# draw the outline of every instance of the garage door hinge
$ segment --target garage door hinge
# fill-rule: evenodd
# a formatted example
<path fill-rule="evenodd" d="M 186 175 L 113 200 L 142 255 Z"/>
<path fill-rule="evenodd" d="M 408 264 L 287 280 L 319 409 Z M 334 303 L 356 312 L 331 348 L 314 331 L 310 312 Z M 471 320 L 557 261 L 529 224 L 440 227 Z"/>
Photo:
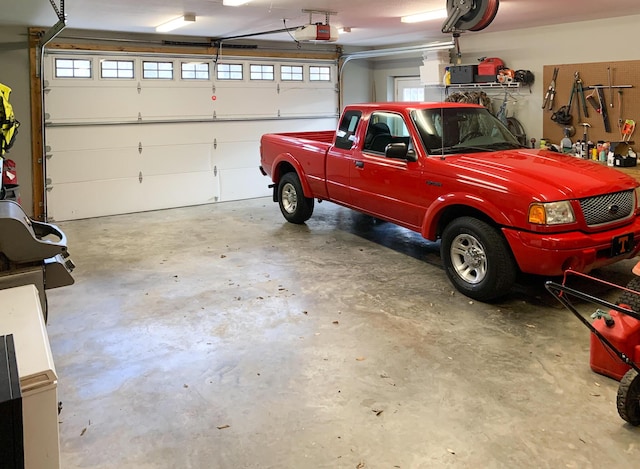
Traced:
<path fill-rule="evenodd" d="M 138 94 L 141 94 L 142 86 L 141 88 L 141 84 L 139 81 L 137 84 L 137 90 Z"/>
<path fill-rule="evenodd" d="M 139 182 L 140 183 L 142 183 L 143 179 L 143 176 L 141 170 L 139 173 L 139 178 L 138 176 Z"/>
<path fill-rule="evenodd" d="M 139 154 L 141 154 L 143 150 L 142 144 L 143 143 L 139 142 L 138 149 Z"/>
<path fill-rule="evenodd" d="M 214 166 L 214 176 L 217 176 L 217 166 Z"/>
<path fill-rule="evenodd" d="M 45 148 L 45 158 L 47 159 L 51 159 L 53 155 L 52 156 L 51 150 L 52 152 L 51 146 L 47 145 Z M 38 163 L 42 163 L 42 161 L 43 160 L 39 159 Z"/>
<path fill-rule="evenodd" d="M 50 192 L 53 188 L 52 183 L 52 179 L 50 178 L 46 178 L 45 181 L 45 188 L 47 192 Z"/>
<path fill-rule="evenodd" d="M 141 113 L 138 113 L 138 121 L 142 121 L 142 117 Z"/>
<path fill-rule="evenodd" d="M 217 139 L 214 139 L 213 145 L 214 149 L 217 149 Z"/>
<path fill-rule="evenodd" d="M 214 110 L 212 118 L 215 119 L 217 118 L 217 115 L 215 110 Z"/>
<path fill-rule="evenodd" d="M 280 94 L 280 84 L 277 84 L 277 94 Z"/>
<path fill-rule="evenodd" d="M 214 85 L 212 85 L 212 93 L 215 94 L 216 92 L 216 86 Z"/>
<path fill-rule="evenodd" d="M 279 117 L 281 117 L 281 112 L 279 108 L 277 115 Z"/>

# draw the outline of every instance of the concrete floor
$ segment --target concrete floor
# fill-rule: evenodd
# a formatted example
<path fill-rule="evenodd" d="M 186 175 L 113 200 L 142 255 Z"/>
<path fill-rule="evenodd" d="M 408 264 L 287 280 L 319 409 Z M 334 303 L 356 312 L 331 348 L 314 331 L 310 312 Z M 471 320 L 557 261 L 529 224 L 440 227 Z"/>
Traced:
<path fill-rule="evenodd" d="M 525 468 L 629 468 L 639 463 L 640 431 L 618 418 L 615 402 L 618 383 L 589 370 L 589 330 L 543 288 L 543 278 L 526 279 L 508 296 L 495 304 L 476 303 L 453 291 L 442 269 L 436 246 L 405 230 L 328 203 L 317 205 L 315 215 L 303 227 L 285 223 L 276 205 L 266 198 L 157 212 L 60 223 L 69 240 L 70 253 L 77 266 L 74 286 L 49 291 L 49 334 L 59 378 L 61 460 L 64 468 Z M 633 260 L 596 273 L 618 283 L 628 281 Z"/>

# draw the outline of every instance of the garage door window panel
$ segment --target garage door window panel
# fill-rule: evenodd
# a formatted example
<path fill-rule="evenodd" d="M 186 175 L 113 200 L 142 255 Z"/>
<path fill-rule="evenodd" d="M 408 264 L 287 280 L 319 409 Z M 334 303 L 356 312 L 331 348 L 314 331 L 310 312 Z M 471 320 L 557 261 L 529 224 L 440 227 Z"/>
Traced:
<path fill-rule="evenodd" d="M 143 79 L 162 79 L 173 80 L 173 62 L 144 61 L 143 64 Z"/>
<path fill-rule="evenodd" d="M 327 66 L 309 66 L 309 81 L 331 81 L 331 68 Z"/>
<path fill-rule="evenodd" d="M 210 72 L 209 63 L 197 62 L 192 62 L 184 63 L 184 61 L 181 65 L 181 78 L 184 80 L 210 80 Z"/>
<path fill-rule="evenodd" d="M 100 60 L 100 77 L 104 79 L 134 79 L 134 61 L 130 60 L 125 61 L 119 60 Z"/>
<path fill-rule="evenodd" d="M 55 59 L 55 74 L 56 78 L 92 78 L 92 71 L 91 60 L 79 59 Z"/>
<path fill-rule="evenodd" d="M 298 66 L 282 65 L 280 69 L 280 79 L 283 81 L 299 81 L 299 82 L 303 81 L 303 66 Z"/>
<path fill-rule="evenodd" d="M 218 64 L 217 69 L 216 78 L 219 80 L 243 80 L 243 68 L 242 64 Z"/>
<path fill-rule="evenodd" d="M 264 65 L 250 64 L 250 79 L 254 81 L 274 81 L 274 65 Z"/>

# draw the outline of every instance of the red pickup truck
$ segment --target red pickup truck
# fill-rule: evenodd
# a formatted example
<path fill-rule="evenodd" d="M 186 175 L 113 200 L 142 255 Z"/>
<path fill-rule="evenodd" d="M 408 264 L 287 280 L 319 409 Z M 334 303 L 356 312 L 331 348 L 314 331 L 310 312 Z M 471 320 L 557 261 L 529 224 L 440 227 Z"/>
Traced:
<path fill-rule="evenodd" d="M 486 301 L 499 297 L 511 289 L 519 272 L 548 276 L 559 276 L 568 268 L 584 272 L 636 256 L 640 250 L 640 214 L 636 193 L 638 181 L 620 171 L 594 162 L 545 150 L 524 148 L 496 117 L 482 106 L 457 103 L 376 103 L 352 105 L 345 107 L 336 131 L 266 134 L 261 137 L 261 172 L 272 179 L 273 197 L 287 221 L 300 224 L 309 219 L 314 209 L 314 199 L 331 201 L 418 232 L 428 240 L 441 240 L 441 257 L 448 277 L 455 287 L 470 298 Z"/>

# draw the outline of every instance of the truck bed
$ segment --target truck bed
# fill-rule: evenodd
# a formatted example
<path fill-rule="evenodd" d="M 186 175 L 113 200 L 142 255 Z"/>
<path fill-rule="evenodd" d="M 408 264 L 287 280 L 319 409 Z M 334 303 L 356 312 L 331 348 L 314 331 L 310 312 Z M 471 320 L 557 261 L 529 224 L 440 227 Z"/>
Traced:
<path fill-rule="evenodd" d="M 333 143 L 335 136 L 335 130 L 328 130 L 324 131 L 314 131 L 292 132 L 276 133 L 280 136 L 296 139 L 308 140 L 316 142 L 328 143 L 329 144 Z"/>

